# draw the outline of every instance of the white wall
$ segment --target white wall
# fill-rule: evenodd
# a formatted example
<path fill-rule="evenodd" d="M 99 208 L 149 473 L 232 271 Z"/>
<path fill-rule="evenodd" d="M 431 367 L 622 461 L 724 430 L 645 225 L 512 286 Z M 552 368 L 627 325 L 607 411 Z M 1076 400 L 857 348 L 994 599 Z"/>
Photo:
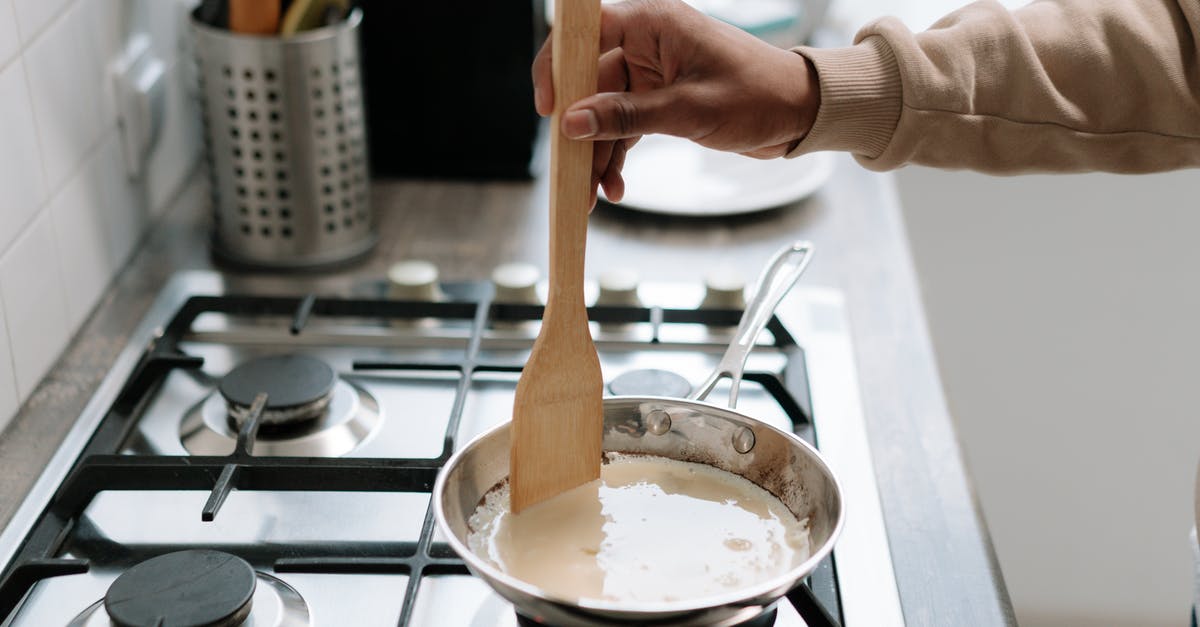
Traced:
<path fill-rule="evenodd" d="M 1192 488 L 1200 446 L 1200 171 L 1138 177 L 1103 175 L 1001 178 L 908 167 L 897 176 L 931 330 L 944 383 L 1020 622 L 1027 627 L 1085 625 L 1185 625 L 1190 604 L 1191 558 L 1187 535 L 1192 523 Z"/>
<path fill-rule="evenodd" d="M 200 146 L 198 113 L 195 102 L 184 93 L 178 38 L 184 23 L 179 0 L 0 0 L 0 430 L 25 401 L 135 248 L 152 217 L 166 205 L 195 162 Z M 168 64 L 167 117 L 147 175 L 137 184 L 127 181 L 116 127 L 117 115 L 109 97 L 105 68 L 131 33 L 149 32 L 157 55 Z"/>

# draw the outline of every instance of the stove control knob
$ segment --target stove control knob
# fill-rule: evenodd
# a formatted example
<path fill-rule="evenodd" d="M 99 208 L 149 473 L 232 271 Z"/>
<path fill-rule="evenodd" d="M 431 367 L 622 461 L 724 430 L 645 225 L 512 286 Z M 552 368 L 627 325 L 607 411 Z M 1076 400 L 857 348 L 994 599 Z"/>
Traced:
<path fill-rule="evenodd" d="M 706 277 L 705 282 L 706 291 L 705 296 L 701 304 L 701 308 L 714 309 L 744 309 L 746 303 L 744 294 L 746 285 L 744 278 L 738 273 L 728 269 L 721 269 L 709 273 Z"/>
<path fill-rule="evenodd" d="M 439 301 L 445 298 L 438 284 L 438 271 L 435 265 L 427 261 L 421 260 L 404 260 L 394 264 L 388 269 L 387 274 L 389 286 L 389 295 L 392 299 L 418 301 Z"/>
<path fill-rule="evenodd" d="M 510 304 L 537 305 L 542 304 L 537 292 L 537 284 L 541 277 L 541 273 L 538 267 L 533 264 L 525 262 L 513 262 L 497 266 L 492 273 L 492 282 L 495 289 L 494 302 Z"/>
<path fill-rule="evenodd" d="M 642 306 L 638 296 L 638 291 L 639 276 L 636 270 L 629 268 L 613 268 L 606 271 L 599 276 L 599 292 L 596 305 L 638 307 Z"/>

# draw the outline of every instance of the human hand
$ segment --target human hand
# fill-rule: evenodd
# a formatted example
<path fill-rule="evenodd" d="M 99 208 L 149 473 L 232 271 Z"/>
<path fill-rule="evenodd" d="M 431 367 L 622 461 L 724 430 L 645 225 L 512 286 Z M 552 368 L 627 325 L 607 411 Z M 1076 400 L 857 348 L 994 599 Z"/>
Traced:
<path fill-rule="evenodd" d="M 707 147 L 765 159 L 783 156 L 809 131 L 820 104 L 816 73 L 804 56 L 770 45 L 735 27 L 706 16 L 678 0 L 633 0 L 603 5 L 597 94 L 570 105 L 562 117 L 562 130 L 568 137 L 594 141 L 592 200 L 594 205 L 597 185 L 602 185 L 609 199 L 619 202 L 625 191 L 621 173 L 626 153 L 643 134 L 661 133 L 686 138 Z M 555 107 L 551 73 L 552 41 L 548 39 L 532 65 L 536 110 L 543 116 L 551 115 Z"/>

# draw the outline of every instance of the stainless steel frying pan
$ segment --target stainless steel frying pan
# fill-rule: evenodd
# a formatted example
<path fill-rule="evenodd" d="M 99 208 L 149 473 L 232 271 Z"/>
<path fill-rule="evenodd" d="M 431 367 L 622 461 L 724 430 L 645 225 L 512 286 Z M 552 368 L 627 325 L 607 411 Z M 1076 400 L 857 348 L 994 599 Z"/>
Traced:
<path fill-rule="evenodd" d="M 730 346 L 715 371 L 688 399 L 642 396 L 618 396 L 604 399 L 603 451 L 647 455 L 707 464 L 745 477 L 775 495 L 799 518 L 808 517 L 813 553 L 806 561 L 772 580 L 720 595 L 678 602 L 632 603 L 562 598 L 513 577 L 471 552 L 467 546 L 468 520 L 486 493 L 506 480 L 509 466 L 509 422 L 476 437 L 450 459 L 435 483 L 433 498 L 437 526 L 471 571 L 511 602 L 522 615 L 557 625 L 609 626 L 617 624 L 694 625 L 727 626 L 750 620 L 767 611 L 802 580 L 831 552 L 845 520 L 840 484 L 818 452 L 799 438 L 734 410 L 746 358 L 774 310 L 807 266 L 813 246 L 801 241 L 778 252 L 763 273 Z M 702 402 L 721 378 L 731 378 L 730 408 Z"/>

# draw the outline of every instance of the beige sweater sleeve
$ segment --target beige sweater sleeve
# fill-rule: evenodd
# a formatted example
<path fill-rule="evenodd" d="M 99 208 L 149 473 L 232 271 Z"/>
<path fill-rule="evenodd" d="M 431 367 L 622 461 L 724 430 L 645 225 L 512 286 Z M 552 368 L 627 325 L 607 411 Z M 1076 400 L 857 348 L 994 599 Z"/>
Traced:
<path fill-rule="evenodd" d="M 925 32 L 913 34 L 894 18 L 884 18 L 862 28 L 853 47 L 836 49 L 797 48 L 812 62 L 819 76 L 821 104 L 814 126 L 792 154 L 826 150 L 850 151 L 869 169 L 886 170 L 910 163 L 1004 174 L 1037 171 L 1085 171 L 1146 172 L 1200 165 L 1200 2 L 1193 0 L 1041 0 L 1011 13 L 992 0 L 983 0 L 949 15 Z"/>

